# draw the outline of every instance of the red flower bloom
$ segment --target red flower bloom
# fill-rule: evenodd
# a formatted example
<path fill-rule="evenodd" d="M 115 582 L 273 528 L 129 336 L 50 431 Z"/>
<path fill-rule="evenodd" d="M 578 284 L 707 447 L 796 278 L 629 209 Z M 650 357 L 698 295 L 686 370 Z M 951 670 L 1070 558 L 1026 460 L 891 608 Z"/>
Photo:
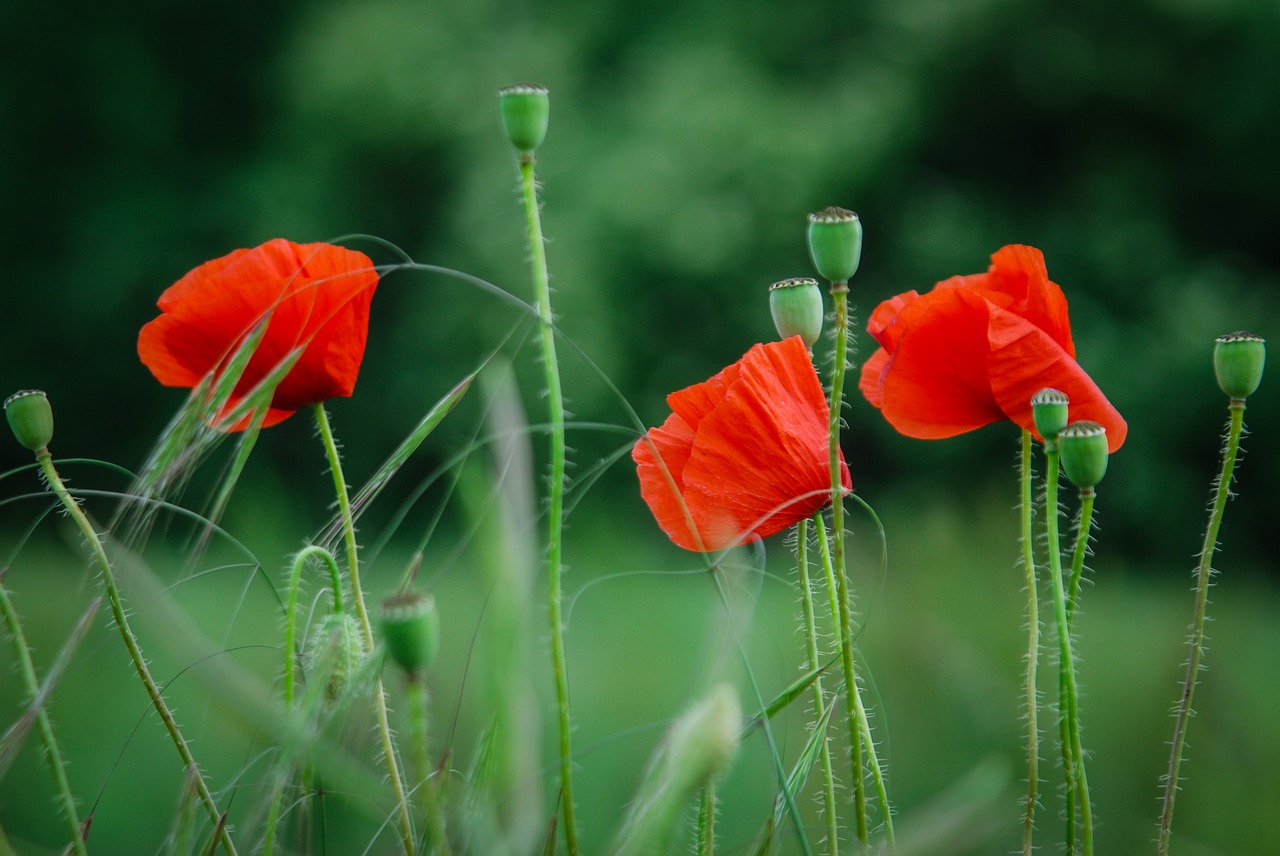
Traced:
<path fill-rule="evenodd" d="M 197 267 L 165 291 L 157 301 L 162 315 L 143 326 L 138 339 L 139 358 L 164 386 L 192 387 L 219 370 L 262 319 L 269 317 L 268 327 L 222 412 L 227 412 L 300 346 L 305 350 L 275 389 L 263 426 L 276 424 L 303 407 L 353 392 L 366 344 L 370 303 L 379 277 L 365 254 L 323 243 L 299 245 L 280 238 L 252 249 L 241 249 Z M 227 430 L 243 430 L 249 419 L 242 419 L 237 425 L 220 425 Z"/>
<path fill-rule="evenodd" d="M 754 345 L 741 359 L 708 380 L 667 396 L 673 412 L 660 427 L 651 429 L 632 449 L 644 498 L 660 526 L 679 547 L 696 551 L 712 551 L 771 535 L 813 515 L 830 502 L 828 404 L 802 338 L 795 336 L 780 342 Z M 844 488 L 852 488 L 848 468 L 841 463 Z"/>
<path fill-rule="evenodd" d="M 891 426 L 909 437 L 932 439 L 954 436 L 1004 419 L 1035 432 L 1030 400 L 1041 388 L 1054 387 L 1069 396 L 1071 421 L 1090 420 L 1105 426 L 1110 452 L 1119 448 L 1126 437 L 1128 425 L 1076 361 L 1066 300 L 1059 286 L 1049 280 L 1042 252 L 1030 246 L 1009 245 L 994 253 L 988 273 L 949 278 L 923 296 L 912 290 L 882 302 L 872 314 L 867 328 L 881 346 L 862 368 L 860 387 L 869 402 L 880 409 Z"/>

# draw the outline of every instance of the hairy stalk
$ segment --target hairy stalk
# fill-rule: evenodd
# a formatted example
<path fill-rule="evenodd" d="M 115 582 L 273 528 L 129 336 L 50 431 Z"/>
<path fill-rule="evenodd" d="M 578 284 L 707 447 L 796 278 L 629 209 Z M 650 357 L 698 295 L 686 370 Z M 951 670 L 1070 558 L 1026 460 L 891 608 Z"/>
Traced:
<path fill-rule="evenodd" d="M 1082 488 L 1079 495 L 1081 504 L 1079 522 L 1073 554 L 1067 597 L 1067 613 L 1069 622 L 1073 621 L 1075 611 L 1078 604 L 1079 592 L 1090 533 L 1092 529 L 1093 513 L 1096 493 L 1094 488 Z"/>
<path fill-rule="evenodd" d="M 1187 731 L 1192 712 L 1193 697 L 1204 653 L 1205 628 L 1209 587 L 1212 575 L 1212 561 L 1217 545 L 1217 538 L 1228 498 L 1243 429 L 1244 399 L 1232 399 L 1229 406 L 1230 420 L 1220 473 L 1215 482 L 1212 508 L 1204 539 L 1196 575 L 1196 591 L 1186 675 L 1183 683 L 1177 711 L 1169 765 L 1164 778 L 1164 787 L 1156 852 L 1161 856 L 1168 854 L 1174 807 Z"/>
<path fill-rule="evenodd" d="M 37 725 L 45 751 L 46 761 L 53 779 L 58 801 L 70 838 L 69 850 L 78 856 L 87 856 L 87 849 L 83 837 L 80 820 L 74 797 L 66 773 L 64 759 L 45 706 L 41 703 L 36 708 L 35 713 Z M 18 614 L 14 607 L 7 588 L 0 582 L 0 611 L 3 615 L 12 640 L 20 674 L 26 691 L 33 702 L 39 698 L 41 690 L 34 666 Z"/>
<path fill-rule="evenodd" d="M 821 663 L 818 644 L 818 635 L 809 570 L 808 551 L 808 520 L 801 520 L 797 525 L 796 556 L 806 634 L 808 669 L 817 669 Z M 820 754 L 820 761 L 823 778 L 823 808 L 827 825 L 828 852 L 834 856 L 838 853 L 839 826 L 835 798 L 835 782 L 829 740 L 824 737 Z M 825 728 L 826 717 L 823 713 L 827 703 L 821 675 L 812 682 L 814 713 L 813 728 Z"/>
<path fill-rule="evenodd" d="M 342 470 L 340 456 L 327 414 L 322 404 L 316 403 L 313 408 L 332 477 L 343 529 L 353 601 L 367 650 L 375 649 L 372 629 L 360 581 L 358 554 L 353 515 L 347 485 Z M 380 675 L 375 681 L 374 694 L 378 729 L 384 761 L 397 803 L 401 838 L 407 856 L 413 856 L 416 849 L 410 807 L 399 768 L 395 746 L 391 733 L 385 689 Z"/>
<path fill-rule="evenodd" d="M 521 191 L 530 248 L 535 301 L 540 319 L 540 340 L 549 412 L 551 466 L 547 525 L 548 529 L 548 604 L 553 666 L 559 725 L 559 763 L 564 835 L 569 856 L 578 856 L 578 844 L 572 781 L 571 721 L 568 679 L 562 620 L 562 540 L 566 457 L 565 444 L 564 404 L 556 352 L 554 320 L 551 304 L 548 269 L 537 195 L 534 157 L 531 152 L 520 155 Z"/>
<path fill-rule="evenodd" d="M 880 810 L 885 819 L 886 841 L 891 847 L 894 842 L 891 808 L 886 785 L 867 716 L 862 702 L 856 674 L 848 665 L 844 666 L 846 677 L 852 672 L 854 682 L 852 691 L 846 691 L 847 704 L 858 723 L 859 747 L 864 747 Z M 814 519 L 830 596 L 830 606 L 833 619 L 839 627 L 840 622 L 849 618 L 847 587 L 842 585 L 843 575 L 836 572 L 828 545 L 828 539 L 821 513 L 817 513 Z M 862 803 L 865 822 L 865 795 Z M 842 664 L 844 657 L 844 652 L 842 647 Z M 853 660 L 850 654 L 849 664 Z"/>
<path fill-rule="evenodd" d="M 186 768 L 192 777 L 201 802 L 214 826 L 217 840 L 228 854 L 236 854 L 236 849 L 227 829 L 223 815 L 219 809 L 190 749 L 177 723 L 149 669 L 136 637 L 131 629 L 106 551 L 98 534 L 78 503 L 70 494 L 53 464 L 52 456 L 46 447 L 36 452 L 36 457 L 49 486 L 84 536 L 98 564 L 100 574 L 113 616 L 134 667 L 155 709 L 159 715 Z"/>
<path fill-rule="evenodd" d="M 1020 509 L 1021 537 L 1028 604 L 1028 647 L 1026 659 L 1025 695 L 1027 723 L 1027 756 L 1028 784 L 1023 830 L 1023 855 L 1030 856 L 1033 848 L 1034 818 L 1038 800 L 1039 770 L 1039 741 L 1037 677 L 1040 629 L 1037 584 L 1032 535 L 1032 455 L 1033 439 L 1030 431 L 1023 429 L 1020 464 Z"/>
<path fill-rule="evenodd" d="M 445 818 L 437 782 L 429 760 L 428 739 L 428 695 L 425 680 L 420 676 L 411 676 L 407 687 L 408 709 L 410 725 L 410 755 L 417 784 L 417 795 L 426 821 L 429 838 L 427 850 L 440 856 L 451 856 L 451 850 L 445 830 Z"/>
<path fill-rule="evenodd" d="M 1046 479 L 1045 508 L 1050 584 L 1053 597 L 1059 648 L 1059 692 L 1060 696 L 1059 727 L 1062 745 L 1067 811 L 1067 838 L 1069 855 L 1081 852 L 1086 856 L 1093 856 L 1092 815 L 1082 745 L 1078 695 L 1070 624 L 1068 618 L 1061 559 L 1057 504 L 1059 480 L 1059 454 L 1055 448 L 1046 450 Z M 1080 842 L 1076 841 L 1077 821 L 1081 831 Z"/>
<path fill-rule="evenodd" d="M 694 853 L 698 856 L 714 856 L 715 850 L 715 824 L 717 799 L 715 781 L 714 776 L 703 789 L 698 807 L 696 837 L 694 845 Z"/>

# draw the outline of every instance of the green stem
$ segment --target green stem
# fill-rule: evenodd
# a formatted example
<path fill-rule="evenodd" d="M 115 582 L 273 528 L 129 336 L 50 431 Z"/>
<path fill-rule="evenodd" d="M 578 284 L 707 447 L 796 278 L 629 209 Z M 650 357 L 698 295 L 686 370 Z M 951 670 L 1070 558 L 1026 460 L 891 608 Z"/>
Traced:
<path fill-rule="evenodd" d="M 1082 488 L 1079 495 L 1081 503 L 1079 523 L 1073 555 L 1067 598 L 1067 613 L 1069 622 L 1073 621 L 1076 608 L 1078 604 L 1079 592 L 1090 533 L 1092 528 L 1093 512 L 1096 495 L 1094 488 Z"/>
<path fill-rule="evenodd" d="M 821 663 L 818 645 L 818 632 L 814 608 L 813 595 L 808 566 L 808 520 L 801 520 L 797 525 L 797 568 L 799 577 L 806 634 L 808 669 L 817 669 Z M 820 760 L 823 778 L 823 804 L 827 828 L 828 852 L 834 856 L 838 853 L 838 817 L 835 798 L 835 783 L 829 741 L 824 736 L 820 753 Z M 824 728 L 826 700 L 822 679 L 820 674 L 812 683 L 814 713 L 813 728 Z"/>
<path fill-rule="evenodd" d="M 309 545 L 296 555 L 292 564 L 285 611 L 284 670 L 283 691 L 286 708 L 292 706 L 295 693 L 295 672 L 296 612 L 300 591 L 301 574 L 308 560 L 314 557 L 321 559 L 329 570 L 331 587 L 333 594 L 335 614 L 343 612 L 342 579 L 335 558 L 327 549 L 317 545 Z"/>
<path fill-rule="evenodd" d="M 421 808 L 425 816 L 429 838 L 427 851 L 442 856 L 450 856 L 451 851 L 445 829 L 445 819 L 436 780 L 429 760 L 428 739 L 428 695 L 425 682 L 421 676 L 411 676 L 407 689 L 407 699 L 410 724 L 410 754 L 417 783 L 417 792 Z"/>
<path fill-rule="evenodd" d="M 41 704 L 35 710 L 37 725 L 46 753 L 46 760 L 52 776 L 58 799 L 70 838 L 70 849 L 78 856 L 87 856 L 87 851 L 73 794 L 66 773 L 64 760 L 45 705 Z M 23 684 L 31 700 L 35 702 L 40 697 L 40 686 L 19 617 L 6 587 L 0 582 L 0 608 L 12 639 Z"/>
<path fill-rule="evenodd" d="M 77 502 L 70 494 L 54 466 L 51 454 L 46 448 L 38 451 L 36 457 L 49 486 L 84 536 L 95 557 L 114 619 L 134 667 L 155 709 L 159 715 L 185 766 L 193 778 L 201 802 L 214 825 L 219 842 L 228 854 L 236 854 L 236 849 L 210 790 L 182 733 L 148 667 L 136 637 L 131 629 L 105 548 L 95 529 Z"/>
<path fill-rule="evenodd" d="M 1205 629 L 1209 587 L 1212 575 L 1212 560 L 1216 550 L 1218 534 L 1228 499 L 1243 428 L 1244 399 L 1233 399 L 1229 404 L 1230 419 L 1227 442 L 1224 451 L 1221 471 L 1215 483 L 1212 510 L 1205 534 L 1196 576 L 1196 589 L 1189 657 L 1176 717 L 1169 765 L 1165 778 L 1157 846 L 1158 856 L 1167 856 L 1169 845 L 1175 800 L 1185 746 L 1186 734 L 1192 714 L 1193 697 L 1204 652 Z"/>
<path fill-rule="evenodd" d="M 548 528 L 548 607 L 559 732 L 559 764 L 564 833 L 569 856 L 577 856 L 579 851 L 572 782 L 571 717 L 562 614 L 562 541 L 566 455 L 565 446 L 564 404 L 559 374 L 546 254 L 538 203 L 533 154 L 523 154 L 520 159 L 521 188 L 530 248 L 535 300 L 540 320 L 540 339 L 549 413 L 551 470 L 549 487 Z"/>
<path fill-rule="evenodd" d="M 1028 646 L 1026 658 L 1025 696 L 1027 723 L 1027 756 L 1028 782 L 1023 833 L 1023 856 L 1031 856 L 1033 848 L 1034 818 L 1038 799 L 1039 769 L 1039 748 L 1037 674 L 1039 655 L 1040 633 L 1037 578 L 1034 558 L 1032 528 L 1033 501 L 1032 488 L 1032 455 L 1033 439 L 1031 433 L 1024 429 L 1022 435 L 1020 466 L 1020 506 L 1022 554 L 1028 603 Z"/>
<path fill-rule="evenodd" d="M 1050 584 L 1053 597 L 1059 649 L 1059 728 L 1062 747 L 1067 803 L 1067 837 L 1069 854 L 1077 853 L 1076 828 L 1078 815 L 1084 856 L 1092 856 L 1092 815 L 1082 745 L 1079 706 L 1070 623 L 1068 617 L 1062 567 L 1057 502 L 1059 483 L 1059 457 L 1057 449 L 1047 449 L 1045 507 Z"/>
<path fill-rule="evenodd" d="M 714 856 L 715 850 L 715 827 L 716 805 L 717 800 L 715 780 L 713 776 L 703 789 L 699 804 L 697 834 L 695 845 L 696 856 Z"/>
<path fill-rule="evenodd" d="M 342 524 L 352 596 L 367 650 L 372 651 L 374 647 L 372 628 L 360 581 L 358 553 L 354 522 L 348 490 L 342 469 L 340 457 L 327 414 L 322 404 L 316 403 L 313 408 L 333 481 Z M 380 675 L 375 681 L 374 694 L 378 729 L 384 761 L 398 806 L 400 832 L 406 856 L 413 856 L 416 848 L 410 807 L 398 764 L 395 746 L 391 733 L 385 689 Z"/>

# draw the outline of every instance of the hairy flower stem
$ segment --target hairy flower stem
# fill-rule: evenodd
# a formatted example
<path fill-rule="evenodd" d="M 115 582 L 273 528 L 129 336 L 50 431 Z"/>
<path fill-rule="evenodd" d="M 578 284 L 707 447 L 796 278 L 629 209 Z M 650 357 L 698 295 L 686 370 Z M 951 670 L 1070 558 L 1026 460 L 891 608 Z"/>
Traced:
<path fill-rule="evenodd" d="M 1204 653 L 1205 629 L 1209 587 L 1212 575 L 1212 560 L 1216 550 L 1218 534 L 1228 498 L 1243 429 L 1244 399 L 1231 399 L 1229 407 L 1230 417 L 1227 440 L 1224 450 L 1221 471 L 1215 482 L 1212 508 L 1204 539 L 1196 576 L 1196 590 L 1186 674 L 1179 701 L 1168 769 L 1164 778 L 1164 787 L 1157 843 L 1158 856 L 1168 854 L 1174 808 L 1189 721 L 1192 715 L 1192 702 Z"/>
<path fill-rule="evenodd" d="M 428 740 L 428 694 L 425 681 L 421 675 L 410 676 L 407 688 L 410 728 L 410 755 L 413 765 L 418 799 L 426 820 L 429 838 L 427 850 L 439 856 L 451 856 L 451 850 L 445 830 L 445 816 L 441 803 L 437 779 L 433 774 L 429 759 Z"/>
<path fill-rule="evenodd" d="M 1034 819 L 1038 798 L 1039 772 L 1039 741 L 1037 677 L 1040 629 L 1036 571 L 1034 557 L 1032 531 L 1032 457 L 1033 439 L 1030 431 L 1023 429 L 1020 464 L 1020 504 L 1022 559 L 1025 574 L 1028 603 L 1028 646 L 1026 658 L 1025 696 L 1027 724 L 1027 760 L 1028 780 L 1023 832 L 1023 856 L 1031 856 L 1033 848 Z"/>
<path fill-rule="evenodd" d="M 1075 611 L 1077 607 L 1085 557 L 1088 547 L 1089 535 L 1092 529 L 1093 512 L 1096 495 L 1095 488 L 1082 488 L 1079 495 L 1081 504 L 1079 522 L 1074 550 L 1067 594 L 1067 608 L 1068 622 L 1073 621 Z"/>
<path fill-rule="evenodd" d="M 343 531 L 353 601 L 367 651 L 375 649 L 372 629 L 360 581 L 358 553 L 354 522 L 349 495 L 336 442 L 323 404 L 315 404 L 313 408 L 333 480 Z M 406 856 L 413 856 L 416 849 L 410 806 L 399 768 L 395 746 L 391 733 L 385 689 L 380 674 L 375 681 L 374 694 L 378 730 L 385 764 L 398 807 L 400 832 Z"/>
<path fill-rule="evenodd" d="M 796 556 L 806 634 L 808 669 L 817 669 L 822 663 L 819 652 L 817 626 L 813 598 L 813 592 L 809 574 L 808 547 L 808 519 L 797 523 L 796 538 Z M 824 736 L 820 752 L 820 761 L 823 779 L 823 808 L 827 827 L 828 851 L 832 856 L 838 854 L 839 835 L 838 816 L 835 800 L 835 782 L 829 740 Z M 824 711 L 827 702 L 821 675 L 812 682 L 813 707 L 813 727 L 826 729 Z"/>
<path fill-rule="evenodd" d="M 53 779 L 58 801 L 70 838 L 69 851 L 79 856 L 87 856 L 87 850 L 84 840 L 75 799 L 66 774 L 65 763 L 50 719 L 43 703 L 35 709 L 36 722 L 45 751 L 45 758 Z M 19 617 L 6 587 L 0 582 L 0 608 L 14 645 L 15 654 L 24 687 L 33 703 L 39 698 L 41 689 Z"/>
<path fill-rule="evenodd" d="M 521 190 L 530 249 L 535 301 L 540 321 L 540 339 L 549 413 L 551 465 L 547 522 L 548 532 L 548 606 L 554 676 L 559 724 L 559 757 L 561 796 L 565 842 L 569 856 L 577 856 L 579 850 L 572 779 L 571 716 L 562 613 L 562 541 L 566 455 L 565 444 L 564 403 L 559 374 L 546 254 L 538 204 L 534 155 L 527 153 L 520 156 Z"/>
<path fill-rule="evenodd" d="M 834 566 L 839 612 L 838 632 L 840 644 L 843 675 L 846 685 L 846 701 L 853 770 L 855 821 L 856 836 L 865 849 L 869 842 L 864 774 L 864 752 L 869 752 L 874 760 L 874 747 L 869 739 L 864 742 L 864 734 L 869 735 L 869 727 L 860 697 L 854 661 L 852 620 L 845 554 L 845 534 L 843 492 L 840 464 L 840 433 L 844 383 L 848 358 L 849 319 L 847 282 L 833 282 L 830 289 L 834 305 L 834 351 L 829 408 L 829 454 L 832 491 L 832 560 Z M 880 790 L 883 820 L 887 842 L 892 845 L 894 841 L 892 818 L 883 789 L 882 773 L 877 762 L 873 761 L 873 772 Z"/>
<path fill-rule="evenodd" d="M 53 464 L 52 456 L 46 447 L 36 452 L 36 458 L 49 486 L 84 536 L 97 562 L 112 614 L 134 667 L 153 705 L 165 727 L 195 785 L 199 798 L 215 828 L 215 835 L 223 849 L 234 856 L 237 852 L 222 814 L 177 723 L 149 669 L 136 637 L 131 629 L 106 551 L 98 534 L 78 503 L 70 494 Z"/>
<path fill-rule="evenodd" d="M 696 837 L 693 851 L 696 856 L 714 856 L 715 850 L 715 826 L 717 798 L 715 781 L 714 776 L 704 787 L 700 797 L 697 815 Z"/>
<path fill-rule="evenodd" d="M 1059 454 L 1056 448 L 1046 450 L 1046 479 L 1045 508 L 1050 584 L 1053 597 L 1059 649 L 1059 728 L 1062 747 L 1067 806 L 1067 854 L 1082 853 L 1086 856 L 1093 856 L 1092 815 L 1082 745 L 1078 694 L 1070 623 L 1068 617 L 1061 560 L 1057 502 L 1059 482 Z M 1076 841 L 1077 822 L 1080 828 L 1080 842 Z"/>

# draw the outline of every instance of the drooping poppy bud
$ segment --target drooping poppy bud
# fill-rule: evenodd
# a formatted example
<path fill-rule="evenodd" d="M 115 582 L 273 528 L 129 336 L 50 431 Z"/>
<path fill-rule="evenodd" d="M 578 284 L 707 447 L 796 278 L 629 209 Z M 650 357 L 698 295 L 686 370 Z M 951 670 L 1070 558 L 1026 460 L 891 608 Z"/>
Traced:
<path fill-rule="evenodd" d="M 1214 367 L 1219 387 L 1233 400 L 1243 400 L 1258 388 L 1263 372 L 1265 357 L 1265 339 L 1248 332 L 1242 331 L 1218 337 L 1215 342 L 1214 355 Z"/>
<path fill-rule="evenodd" d="M 308 674 L 325 679 L 325 697 L 330 703 L 339 699 L 349 686 L 352 678 L 359 669 L 367 653 L 360 628 L 355 618 L 347 612 L 336 612 L 327 616 L 310 638 L 305 659 Z"/>
<path fill-rule="evenodd" d="M 833 283 L 847 283 L 857 270 L 860 260 L 862 245 L 862 229 L 859 217 L 853 212 L 839 207 L 830 207 L 810 215 L 807 234 L 811 258 L 820 275 Z"/>
<path fill-rule="evenodd" d="M 539 85 L 525 83 L 502 88 L 499 92 L 501 114 L 504 130 L 513 146 L 522 154 L 528 155 L 538 148 L 545 138 L 549 122 L 549 94 L 547 89 Z"/>
<path fill-rule="evenodd" d="M 771 313 L 779 335 L 783 340 L 798 334 L 810 350 L 821 335 L 824 312 L 821 292 L 817 280 L 805 277 L 787 279 L 771 284 L 769 297 Z"/>
<path fill-rule="evenodd" d="M 36 452 L 46 449 L 53 436 L 53 418 L 51 406 L 44 391 L 38 390 L 23 390 L 10 395 L 4 402 L 4 410 L 10 426 L 18 442 L 29 450 Z"/>
<path fill-rule="evenodd" d="M 440 642 L 440 627 L 433 596 L 414 592 L 404 592 L 389 598 L 382 603 L 381 627 L 390 657 L 411 677 L 417 676 L 433 662 L 438 651 Z"/>
<path fill-rule="evenodd" d="M 1045 441 L 1046 448 L 1054 449 L 1059 434 L 1068 423 L 1068 410 L 1069 400 L 1066 394 L 1054 388 L 1045 388 L 1036 393 L 1030 400 L 1034 423 L 1037 431 Z"/>
<path fill-rule="evenodd" d="M 1098 423 L 1089 421 L 1076 421 L 1061 430 L 1058 439 L 1062 467 L 1069 480 L 1083 491 L 1091 491 L 1104 477 L 1108 464 L 1109 454 L 1105 427 Z"/>

